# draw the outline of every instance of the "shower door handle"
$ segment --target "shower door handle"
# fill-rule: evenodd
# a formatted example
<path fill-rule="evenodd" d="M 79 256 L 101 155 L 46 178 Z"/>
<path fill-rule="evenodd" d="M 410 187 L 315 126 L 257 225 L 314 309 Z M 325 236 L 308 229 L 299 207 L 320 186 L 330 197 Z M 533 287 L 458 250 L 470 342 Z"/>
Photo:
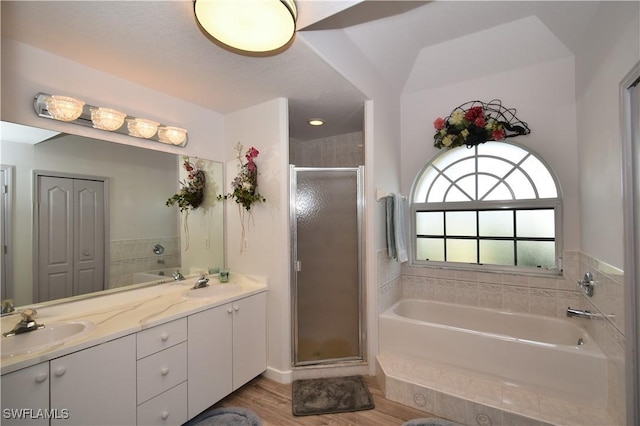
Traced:
<path fill-rule="evenodd" d="M 301 261 L 297 260 L 296 263 L 296 272 L 300 272 L 302 268 L 301 265 Z"/>

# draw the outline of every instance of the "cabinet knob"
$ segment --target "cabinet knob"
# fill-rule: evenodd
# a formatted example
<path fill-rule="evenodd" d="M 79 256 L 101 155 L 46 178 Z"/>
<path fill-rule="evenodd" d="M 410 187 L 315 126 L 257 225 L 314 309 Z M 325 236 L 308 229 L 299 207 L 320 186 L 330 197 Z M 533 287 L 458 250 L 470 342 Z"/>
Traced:
<path fill-rule="evenodd" d="M 235 306 L 234 309 L 234 311 L 237 311 L 235 312 L 239 311 L 239 307 L 237 306 Z"/>
<path fill-rule="evenodd" d="M 162 341 L 165 342 L 169 339 L 169 334 L 165 332 L 161 334 L 161 337 L 160 335 Z"/>
<path fill-rule="evenodd" d="M 58 377 L 62 377 L 66 372 L 66 367 L 62 366 L 58 366 L 60 367 L 57 367 L 54 374 Z"/>
<path fill-rule="evenodd" d="M 49 376 L 45 373 L 40 373 L 36 375 L 35 380 L 36 383 L 40 383 L 44 382 L 47 378 Z"/>
<path fill-rule="evenodd" d="M 167 367 L 163 367 L 161 370 L 161 374 L 164 376 L 166 376 L 169 372 L 169 368 Z"/>
<path fill-rule="evenodd" d="M 232 314 L 233 312 L 234 311 L 230 308 L 228 308 L 227 311 L 228 314 Z"/>
<path fill-rule="evenodd" d="M 169 412 L 167 411 L 163 411 L 161 414 L 161 416 L 162 420 L 166 420 L 169 416 Z"/>

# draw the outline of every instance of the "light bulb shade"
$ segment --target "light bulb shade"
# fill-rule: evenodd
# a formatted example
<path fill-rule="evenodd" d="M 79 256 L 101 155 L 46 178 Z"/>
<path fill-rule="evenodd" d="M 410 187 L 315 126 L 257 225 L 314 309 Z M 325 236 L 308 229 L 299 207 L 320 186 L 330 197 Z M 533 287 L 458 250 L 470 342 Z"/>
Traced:
<path fill-rule="evenodd" d="M 181 145 L 185 142 L 187 135 L 187 131 L 181 128 L 170 126 L 163 126 L 158 128 L 158 137 L 161 142 L 169 144 L 177 145 Z"/>
<path fill-rule="evenodd" d="M 84 102 L 74 98 L 65 96 L 51 95 L 46 100 L 47 109 L 52 118 L 62 121 L 73 121 L 80 117 L 83 111 Z"/>
<path fill-rule="evenodd" d="M 140 138 L 150 138 L 155 135 L 158 127 L 159 123 L 151 120 L 138 118 L 127 120 L 127 128 L 130 135 Z"/>
<path fill-rule="evenodd" d="M 293 37 L 296 27 L 297 11 L 294 0 L 195 0 L 195 15 L 202 28 L 220 42 L 235 49 L 250 52 L 268 52 L 276 50 L 286 45 Z"/>
<path fill-rule="evenodd" d="M 116 110 L 108 108 L 95 108 L 91 110 L 91 119 L 94 127 L 100 129 L 110 131 L 114 131 L 118 129 L 123 125 L 126 114 Z"/>

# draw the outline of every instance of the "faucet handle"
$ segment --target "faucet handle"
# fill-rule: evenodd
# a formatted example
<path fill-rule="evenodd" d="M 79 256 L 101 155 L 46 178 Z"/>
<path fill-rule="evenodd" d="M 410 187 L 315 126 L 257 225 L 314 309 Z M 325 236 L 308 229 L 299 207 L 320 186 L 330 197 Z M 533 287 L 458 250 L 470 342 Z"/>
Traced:
<path fill-rule="evenodd" d="M 24 321 L 28 322 L 33 320 L 37 314 L 36 310 L 32 308 L 28 308 L 21 311 L 21 316 Z"/>

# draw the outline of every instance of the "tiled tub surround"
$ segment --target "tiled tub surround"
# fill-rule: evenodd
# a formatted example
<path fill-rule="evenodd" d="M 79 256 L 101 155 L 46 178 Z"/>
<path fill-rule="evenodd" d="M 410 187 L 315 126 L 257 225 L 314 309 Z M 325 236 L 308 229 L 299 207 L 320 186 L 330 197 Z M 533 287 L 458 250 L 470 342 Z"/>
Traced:
<path fill-rule="evenodd" d="M 114 288 L 129 285 L 134 283 L 133 273 L 169 268 L 180 267 L 181 261 L 180 254 L 181 250 L 179 237 L 160 237 L 151 239 L 138 239 L 112 240 L 110 243 L 110 263 L 109 276 L 110 280 L 109 287 Z M 157 255 L 152 251 L 155 244 L 161 244 L 165 250 L 161 255 Z"/>
<path fill-rule="evenodd" d="M 566 308 L 585 309 L 600 315 L 598 320 L 570 319 L 586 329 L 606 355 L 608 364 L 607 405 L 611 418 L 610 423 L 598 422 L 594 420 L 595 424 L 624 424 L 624 363 L 623 302 L 622 298 L 624 277 L 622 272 L 584 254 L 576 252 L 564 252 L 564 273 L 562 277 L 548 277 L 452 270 L 436 268 L 412 268 L 406 263 L 402 265 L 401 275 L 396 275 L 397 263 L 386 256 L 386 250 L 379 250 L 378 257 L 379 308 L 381 313 L 400 298 L 413 298 L 440 301 L 450 303 L 561 317 L 566 318 Z M 594 273 L 596 284 L 595 296 L 589 299 L 580 292 L 575 283 L 588 271 Z M 403 403 L 414 405 L 410 398 Z"/>

